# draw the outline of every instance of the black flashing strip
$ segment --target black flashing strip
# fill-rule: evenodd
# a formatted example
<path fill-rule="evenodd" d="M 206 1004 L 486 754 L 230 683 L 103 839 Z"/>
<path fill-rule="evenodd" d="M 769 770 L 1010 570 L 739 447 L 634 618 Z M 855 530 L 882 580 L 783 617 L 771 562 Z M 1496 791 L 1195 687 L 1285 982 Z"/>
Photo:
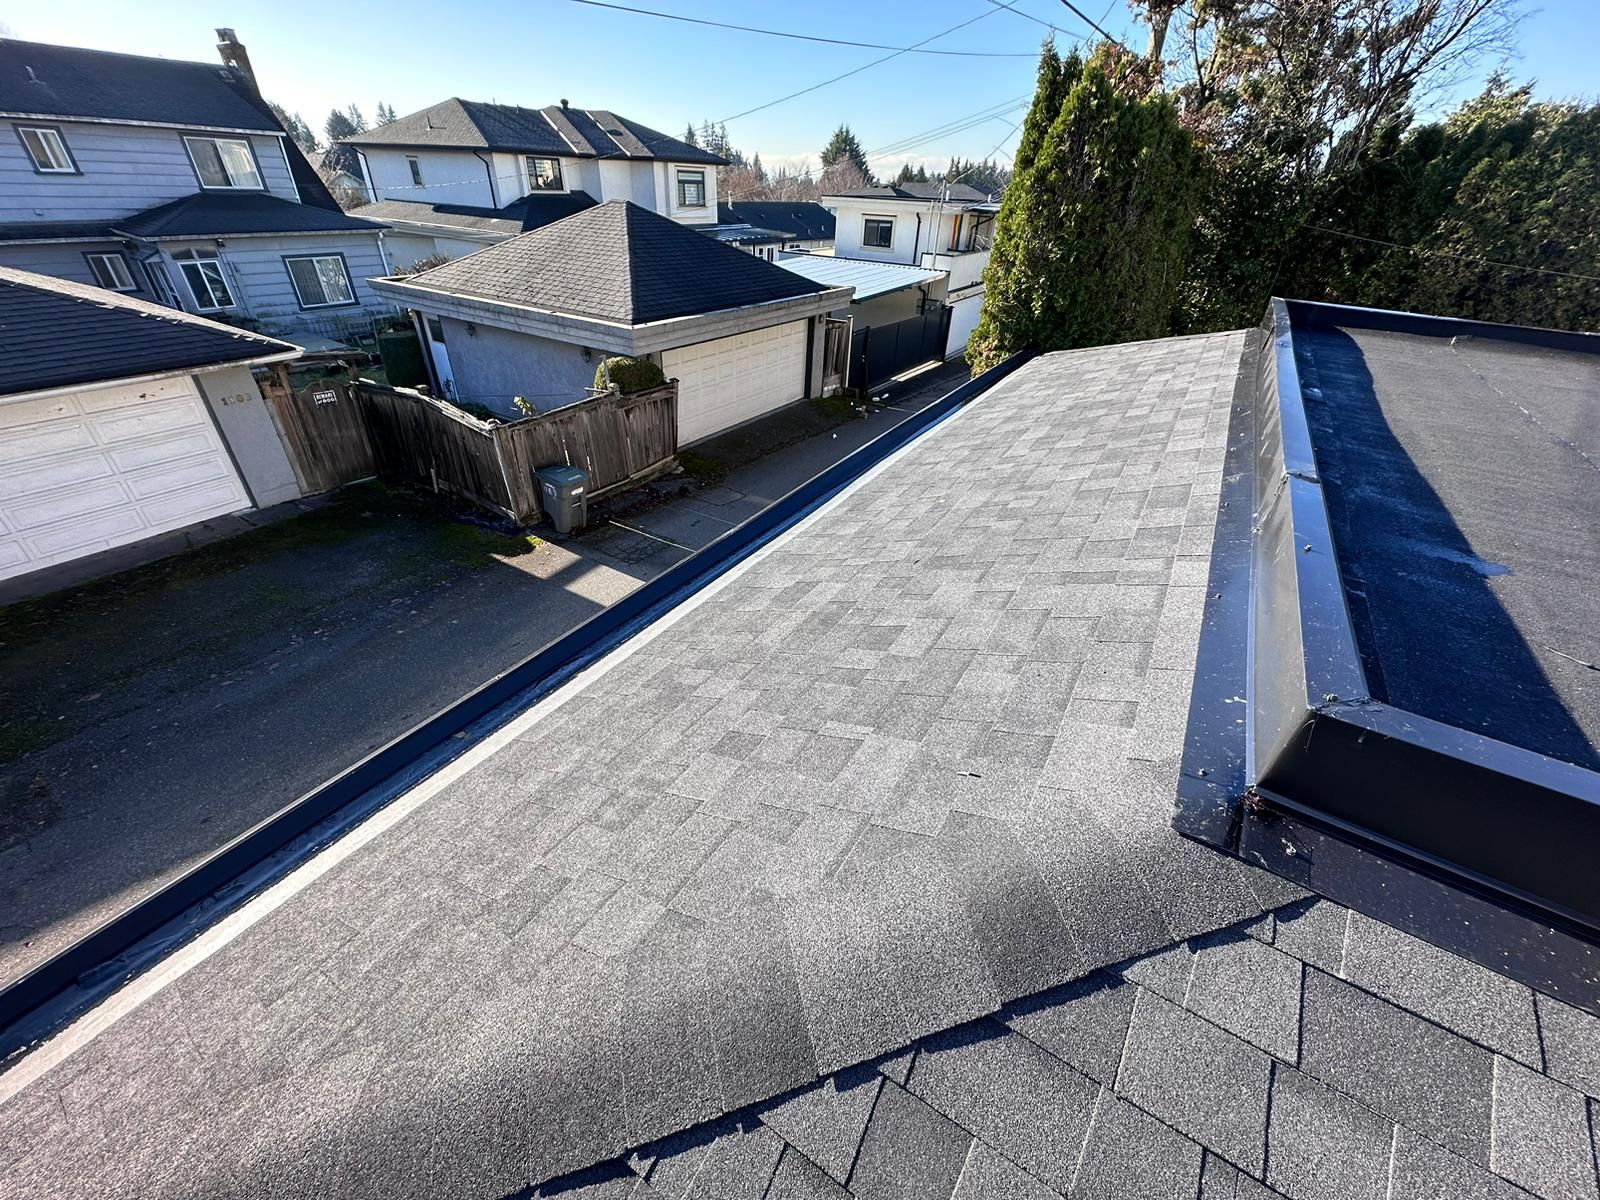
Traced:
<path fill-rule="evenodd" d="M 1600 337 L 1274 300 L 1263 326 L 1269 342 L 1256 367 L 1253 545 L 1249 595 L 1244 792 L 1219 813 L 1220 797 L 1197 787 L 1192 774 L 1227 752 L 1192 708 L 1176 826 L 1183 832 L 1231 850 L 1251 850 L 1251 833 L 1276 813 L 1438 880 L 1590 941 L 1600 938 L 1600 874 L 1592 864 L 1600 838 L 1600 773 L 1399 709 L 1371 697 L 1354 633 L 1294 359 L 1293 330 L 1327 322 L 1438 337 L 1477 337 L 1592 354 L 1600 351 Z M 1209 611 L 1238 601 L 1237 582 L 1225 592 L 1214 587 L 1199 654 L 1201 671 L 1235 649 L 1239 616 Z M 1219 546 L 1232 546 L 1238 538 L 1238 515 L 1225 510 L 1219 517 Z M 1262 856 L 1258 839 L 1250 856 L 1282 871 L 1284 856 Z M 1218 642 L 1218 630 L 1230 628 L 1232 642 Z"/>
<path fill-rule="evenodd" d="M 961 385 L 816 476 L 666 572 L 247 831 L 159 891 L 141 901 L 0 991 L 0 1064 L 31 1047 L 282 877 L 317 851 L 396 798 L 793 526 L 881 461 L 938 424 L 1033 358 L 1026 350 Z"/>

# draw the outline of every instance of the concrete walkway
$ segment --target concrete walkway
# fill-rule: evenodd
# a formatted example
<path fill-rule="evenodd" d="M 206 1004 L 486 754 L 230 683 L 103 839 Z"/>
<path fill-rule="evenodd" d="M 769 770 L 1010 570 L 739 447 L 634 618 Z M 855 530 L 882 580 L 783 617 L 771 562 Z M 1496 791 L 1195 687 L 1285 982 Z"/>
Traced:
<path fill-rule="evenodd" d="M 439 518 L 430 508 L 375 489 L 342 493 L 317 513 L 40 602 L 0 609 L 0 982 L 15 979 L 289 802 L 625 595 L 843 456 L 950 390 L 967 374 L 960 364 L 931 371 L 886 391 L 890 407 L 737 469 L 722 484 L 560 543 L 529 544 Z"/>

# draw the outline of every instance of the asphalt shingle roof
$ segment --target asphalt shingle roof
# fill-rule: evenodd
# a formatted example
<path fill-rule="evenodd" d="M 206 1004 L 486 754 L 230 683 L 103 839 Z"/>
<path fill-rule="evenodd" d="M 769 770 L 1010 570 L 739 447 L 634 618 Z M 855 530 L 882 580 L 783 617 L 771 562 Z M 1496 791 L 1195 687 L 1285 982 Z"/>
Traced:
<path fill-rule="evenodd" d="M 939 182 L 924 183 L 910 183 L 862 188 L 836 194 L 842 197 L 857 198 L 937 200 L 942 196 L 953 202 L 983 202 L 990 199 L 989 195 L 965 184 L 957 183 L 947 185 Z"/>
<path fill-rule="evenodd" d="M 280 133 L 280 125 L 249 96 L 249 85 L 234 71 L 218 63 L 196 63 L 5 39 L 0 39 L 0 112 L 42 116 L 99 118 Z"/>
<path fill-rule="evenodd" d="M 349 215 L 380 221 L 404 221 L 513 235 L 542 227 L 595 206 L 596 202 L 586 191 L 573 191 L 549 195 L 530 195 L 501 208 L 401 200 L 382 200 L 351 210 Z"/>
<path fill-rule="evenodd" d="M 633 325 L 814 294 L 827 289 L 631 202 L 612 201 L 409 278 L 409 284 L 451 294 L 511 303 Z"/>
<path fill-rule="evenodd" d="M 263 193 L 232 195 L 214 193 L 197 193 L 109 223 L 116 232 L 151 240 L 212 235 L 349 231 L 377 234 L 385 226 L 334 210 L 302 204 Z"/>
<path fill-rule="evenodd" d="M 295 349 L 292 345 L 106 290 L 0 266 L 0 395 L 14 395 L 38 390 L 126 378 L 171 370 L 256 358 Z"/>
<path fill-rule="evenodd" d="M 360 849 L 308 863 L 304 886 L 0 1104 L 0 1177 L 17 1195 L 396 1195 L 622 1197 L 1186 1198 L 1244 1200 L 1593 1199 L 1600 1019 L 1177 835 L 1170 825 L 1242 333 L 1045 355 L 930 431 L 430 787 Z"/>
<path fill-rule="evenodd" d="M 719 205 L 719 219 L 727 223 L 740 222 L 762 227 L 784 230 L 795 240 L 832 240 L 835 235 L 835 216 L 819 203 L 775 201 L 767 202 L 736 201 Z"/>
<path fill-rule="evenodd" d="M 725 159 L 608 111 L 551 106 L 540 109 L 451 98 L 347 140 L 350 145 L 489 149 L 585 158 L 622 157 L 724 165 Z"/>

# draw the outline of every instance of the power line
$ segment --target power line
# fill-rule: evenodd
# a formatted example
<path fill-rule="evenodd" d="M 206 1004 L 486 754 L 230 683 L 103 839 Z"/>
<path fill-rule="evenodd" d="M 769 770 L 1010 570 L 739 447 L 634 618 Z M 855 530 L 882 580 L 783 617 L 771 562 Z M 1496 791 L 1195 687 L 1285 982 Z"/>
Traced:
<path fill-rule="evenodd" d="M 843 80 L 910 52 L 928 43 L 993 15 L 999 9 L 991 7 L 976 16 L 902 49 L 819 83 L 722 119 L 719 125 L 762 111 Z"/>
<path fill-rule="evenodd" d="M 1329 228 L 1303 223 L 1302 228 L 1318 232 L 1419 254 L 1430 255 L 1495 267 L 1506 271 L 1535 273 L 1600 283 L 1600 276 L 1528 266 L 1475 256 L 1463 255 L 1437 249 L 1413 245 L 1406 245 Z"/>
<path fill-rule="evenodd" d="M 1082 36 L 1061 28 L 1017 7 L 1014 3 L 1010 3 L 1005 0 L 987 0 L 997 7 L 1002 8 L 1056 33 L 1060 33 L 1065 36 L 1082 38 Z"/>
<path fill-rule="evenodd" d="M 1121 41 L 1110 34 L 1097 22 L 1091 18 L 1074 4 L 1071 0 L 1060 0 L 1068 9 L 1092 28 L 1104 38 L 1126 50 L 1128 49 Z"/>
<path fill-rule="evenodd" d="M 993 52 L 920 49 L 921 43 L 911 47 L 901 47 L 747 26 L 611 3 L 606 0 L 570 0 L 578 4 L 710 27 L 822 44 L 954 57 L 1015 58 L 1031 58 L 1036 56 L 1030 52 Z"/>

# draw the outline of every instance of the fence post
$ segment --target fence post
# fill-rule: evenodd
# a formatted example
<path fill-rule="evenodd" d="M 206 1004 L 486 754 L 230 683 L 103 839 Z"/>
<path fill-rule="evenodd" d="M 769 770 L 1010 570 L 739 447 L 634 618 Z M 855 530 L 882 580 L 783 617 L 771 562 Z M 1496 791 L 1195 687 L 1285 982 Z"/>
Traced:
<path fill-rule="evenodd" d="M 505 460 L 502 435 L 503 426 L 495 425 L 491 431 L 491 437 L 500 474 L 506 497 L 506 507 L 513 515 L 513 519 L 519 524 L 524 522 L 526 515 L 520 511 L 516 492 L 512 488 Z"/>

